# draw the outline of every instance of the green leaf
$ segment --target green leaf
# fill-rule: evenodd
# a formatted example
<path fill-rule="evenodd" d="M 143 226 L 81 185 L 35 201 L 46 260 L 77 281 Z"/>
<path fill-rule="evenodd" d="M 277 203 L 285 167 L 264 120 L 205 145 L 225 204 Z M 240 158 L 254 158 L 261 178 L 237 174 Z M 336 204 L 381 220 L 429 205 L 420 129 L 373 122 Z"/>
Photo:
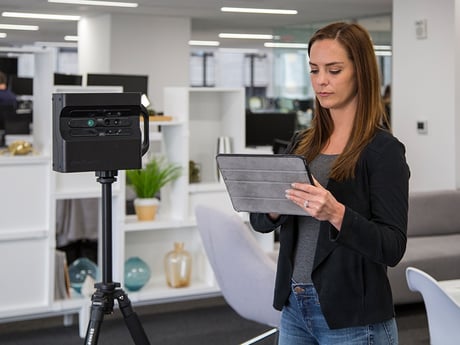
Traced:
<path fill-rule="evenodd" d="M 126 173 L 128 180 L 127 182 L 133 186 L 138 198 L 153 198 L 161 189 L 165 185 L 178 179 L 182 174 L 182 167 L 173 163 L 169 163 L 163 158 L 156 158 L 149 162 L 143 169 L 127 170 Z"/>

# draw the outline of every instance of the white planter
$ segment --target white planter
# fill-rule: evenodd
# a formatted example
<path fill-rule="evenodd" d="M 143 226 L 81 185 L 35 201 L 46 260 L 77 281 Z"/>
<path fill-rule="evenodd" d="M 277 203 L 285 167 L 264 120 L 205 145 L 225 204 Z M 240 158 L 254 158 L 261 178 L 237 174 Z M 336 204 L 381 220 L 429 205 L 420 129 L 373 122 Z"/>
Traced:
<path fill-rule="evenodd" d="M 134 206 L 137 217 L 139 221 L 151 221 L 155 219 L 159 202 L 160 201 L 156 198 L 136 198 L 134 201 Z"/>

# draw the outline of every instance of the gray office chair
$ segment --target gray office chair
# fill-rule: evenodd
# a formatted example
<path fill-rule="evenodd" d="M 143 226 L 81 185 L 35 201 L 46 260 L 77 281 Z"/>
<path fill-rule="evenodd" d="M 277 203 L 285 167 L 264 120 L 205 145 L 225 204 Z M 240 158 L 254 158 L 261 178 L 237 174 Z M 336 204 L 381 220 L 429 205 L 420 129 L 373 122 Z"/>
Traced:
<path fill-rule="evenodd" d="M 407 282 L 410 290 L 420 292 L 423 298 L 426 310 L 428 321 L 428 325 L 431 345 L 454 345 L 460 343 L 460 306 L 445 292 L 434 278 L 421 270 L 411 267 L 407 267 L 406 272 Z"/>
<path fill-rule="evenodd" d="M 198 205 L 195 210 L 197 224 L 208 259 L 210 263 L 223 296 L 227 303 L 243 318 L 273 327 L 271 330 L 244 343 L 251 344 L 260 340 L 276 332 L 280 322 L 280 312 L 275 310 L 272 305 L 276 266 L 275 261 L 264 252 L 253 235 L 248 225 L 236 214 L 203 205 Z"/>

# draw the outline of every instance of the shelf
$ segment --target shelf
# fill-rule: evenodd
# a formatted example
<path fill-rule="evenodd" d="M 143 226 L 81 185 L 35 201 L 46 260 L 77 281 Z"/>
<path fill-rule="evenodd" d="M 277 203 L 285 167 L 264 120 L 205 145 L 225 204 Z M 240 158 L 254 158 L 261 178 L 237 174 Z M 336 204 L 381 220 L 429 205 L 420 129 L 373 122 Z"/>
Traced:
<path fill-rule="evenodd" d="M 198 297 L 208 297 L 220 295 L 220 290 L 218 286 L 204 282 L 192 281 L 191 286 L 180 288 L 172 288 L 163 283 L 159 284 L 154 282 L 151 282 L 139 291 L 135 292 L 131 292 L 127 291 L 129 297 L 132 302 L 137 302 L 150 300 L 158 302 L 174 301 L 190 299 Z"/>
<path fill-rule="evenodd" d="M 54 311 L 58 311 L 62 312 L 67 311 L 73 311 L 78 312 L 85 303 L 85 301 L 89 300 L 91 298 L 80 295 L 76 295 L 76 294 L 71 298 L 59 300 L 54 300 L 52 304 L 50 309 Z"/>
<path fill-rule="evenodd" d="M 165 229 L 174 229 L 192 227 L 197 224 L 191 219 L 183 220 L 178 220 L 162 219 L 161 214 L 153 221 L 138 221 L 136 215 L 130 215 L 126 216 L 125 220 L 125 224 L 124 228 L 126 232 L 139 231 L 164 230 Z"/>
<path fill-rule="evenodd" d="M 74 199 L 95 198 L 100 197 L 101 195 L 101 191 L 89 190 L 85 191 L 80 189 L 77 189 L 73 191 L 72 190 L 68 190 L 64 192 L 59 192 L 55 193 L 55 196 L 56 200 Z"/>
<path fill-rule="evenodd" d="M 163 278 L 158 278 L 156 279 L 151 279 L 148 284 L 138 291 L 129 291 L 125 286 L 120 287 L 128 294 L 131 301 L 136 302 L 148 300 L 167 299 L 171 300 L 184 299 L 189 296 L 197 296 L 213 294 L 218 295 L 220 291 L 217 285 L 203 281 L 195 280 L 191 282 L 190 287 L 174 288 L 167 286 Z M 68 311 L 72 310 L 77 311 L 81 308 L 89 297 L 84 296 L 72 291 L 72 297 L 68 299 L 56 300 L 52 303 L 51 310 L 58 311 Z"/>
<path fill-rule="evenodd" d="M 76 189 L 78 188 L 74 189 L 75 190 L 70 189 L 60 192 L 56 192 L 54 195 L 56 199 L 56 200 L 75 199 L 96 198 L 100 198 L 101 196 L 102 191 L 100 190 L 88 189 L 87 190 L 83 189 Z M 112 191 L 112 197 L 116 197 L 120 195 L 120 191 L 116 190 Z"/>
<path fill-rule="evenodd" d="M 0 318 L 2 322 L 13 321 L 43 317 L 48 317 L 58 315 L 72 314 L 80 312 L 82 308 L 85 304 L 86 297 L 81 296 L 81 297 L 72 298 L 64 300 L 59 300 L 53 301 L 50 305 L 34 307 L 20 308 L 16 308 L 12 311 L 0 312 Z"/>
<path fill-rule="evenodd" d="M 34 155 L 29 155 L 0 155 L 0 166 L 12 166 L 33 165 L 44 165 L 50 163 L 50 157 L 41 155 Z"/>
<path fill-rule="evenodd" d="M 179 120 L 175 119 L 171 119 L 173 120 L 163 121 L 149 121 L 149 126 L 175 126 L 184 124 L 184 121 Z"/>
<path fill-rule="evenodd" d="M 0 241 L 10 241 L 15 240 L 13 241 L 23 240 L 40 239 L 45 238 L 49 235 L 49 231 L 40 229 L 28 229 L 24 230 L 20 230 L 4 231 L 0 232 Z"/>
<path fill-rule="evenodd" d="M 68 199 L 91 198 L 101 197 L 102 191 L 102 185 L 97 182 L 97 177 L 94 172 L 63 173 L 54 172 L 55 184 L 55 191 L 54 195 L 56 199 Z M 117 180 L 112 186 L 112 195 L 116 196 L 120 194 L 120 184 L 118 181 L 122 176 L 117 176 Z"/>
<path fill-rule="evenodd" d="M 190 184 L 189 187 L 189 191 L 191 194 L 198 193 L 221 192 L 226 191 L 226 186 L 222 183 L 217 182 L 213 183 L 214 182 L 210 182 L 208 183 L 198 183 Z"/>

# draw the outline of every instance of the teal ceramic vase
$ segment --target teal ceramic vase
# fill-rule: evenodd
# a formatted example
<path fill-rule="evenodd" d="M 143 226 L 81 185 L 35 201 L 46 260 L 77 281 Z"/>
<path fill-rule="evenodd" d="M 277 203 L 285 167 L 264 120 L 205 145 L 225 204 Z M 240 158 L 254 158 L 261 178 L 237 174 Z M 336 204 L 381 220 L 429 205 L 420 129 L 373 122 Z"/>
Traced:
<path fill-rule="evenodd" d="M 137 291 L 141 289 L 149 280 L 151 276 L 150 268 L 143 260 L 138 257 L 130 257 L 125 261 L 124 270 L 124 284 L 126 288 L 130 291 Z"/>
<path fill-rule="evenodd" d="M 76 292 L 81 293 L 81 288 L 87 276 L 88 275 L 92 277 L 96 282 L 99 278 L 99 270 L 96 264 L 88 258 L 83 257 L 77 259 L 70 264 L 68 269 L 69 273 L 70 285 Z"/>

